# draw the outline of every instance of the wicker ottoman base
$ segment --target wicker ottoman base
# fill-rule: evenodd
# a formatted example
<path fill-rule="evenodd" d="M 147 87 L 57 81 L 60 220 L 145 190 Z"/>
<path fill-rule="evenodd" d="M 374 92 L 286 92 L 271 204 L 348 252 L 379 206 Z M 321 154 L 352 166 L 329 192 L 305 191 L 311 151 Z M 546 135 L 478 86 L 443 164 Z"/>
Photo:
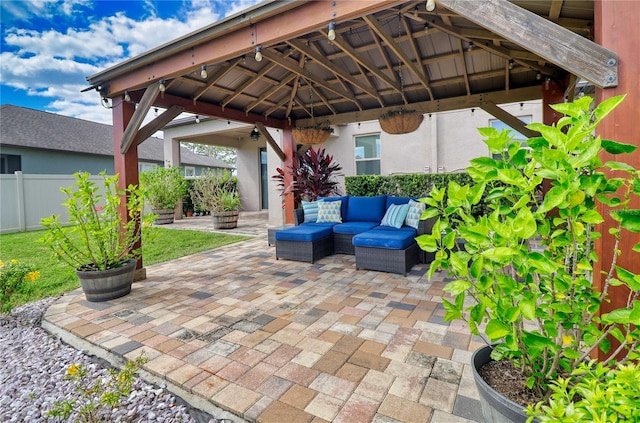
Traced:
<path fill-rule="evenodd" d="M 280 240 L 275 240 L 276 248 L 276 260 L 281 258 L 285 259 L 299 261 L 304 261 L 312 263 L 322 258 L 333 254 L 333 236 L 328 237 L 309 242 L 298 241 Z"/>
<path fill-rule="evenodd" d="M 347 234 L 333 233 L 334 241 L 334 252 L 337 254 L 346 254 L 355 255 L 355 250 L 352 241 L 354 234 Z"/>
<path fill-rule="evenodd" d="M 418 248 L 415 243 L 403 250 L 355 246 L 356 269 L 363 269 L 381 271 L 406 275 L 418 261 Z"/>

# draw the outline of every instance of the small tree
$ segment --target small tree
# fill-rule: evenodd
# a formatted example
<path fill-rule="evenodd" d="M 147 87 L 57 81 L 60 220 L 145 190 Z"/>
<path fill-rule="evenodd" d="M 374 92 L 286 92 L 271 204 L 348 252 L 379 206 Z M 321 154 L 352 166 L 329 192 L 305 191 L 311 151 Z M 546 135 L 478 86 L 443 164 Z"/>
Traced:
<path fill-rule="evenodd" d="M 294 155 L 292 165 L 287 167 L 287 171 L 291 174 L 293 178 L 291 183 L 285 187 L 285 170 L 277 168 L 277 174 L 272 177 L 277 183 L 283 197 L 288 194 L 293 194 L 294 198 L 294 202 L 297 206 L 301 200 L 314 201 L 319 197 L 334 195 L 341 195 L 341 190 L 339 184 L 334 177 L 343 175 L 337 172 L 342 170 L 342 166 L 333 161 L 333 156 L 325 154 L 325 149 L 321 148 L 316 151 L 312 147 L 304 153 Z"/>

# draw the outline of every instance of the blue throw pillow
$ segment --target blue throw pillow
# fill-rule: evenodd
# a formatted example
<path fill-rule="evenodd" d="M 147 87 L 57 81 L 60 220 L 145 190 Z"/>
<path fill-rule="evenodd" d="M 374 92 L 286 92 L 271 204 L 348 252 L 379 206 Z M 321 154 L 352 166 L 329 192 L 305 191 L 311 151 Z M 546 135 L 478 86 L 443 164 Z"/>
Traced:
<path fill-rule="evenodd" d="M 312 223 L 316 222 L 318 213 L 318 202 L 316 201 L 310 202 L 302 200 L 302 206 L 304 214 L 304 223 Z"/>
<path fill-rule="evenodd" d="M 341 212 L 341 200 L 335 201 L 318 201 L 318 211 L 316 223 L 342 223 Z"/>
<path fill-rule="evenodd" d="M 397 228 L 401 228 L 403 225 L 406 217 L 409 210 L 409 204 L 405 204 L 401 205 L 391 205 L 387 210 L 381 222 L 381 226 L 388 226 Z"/>
<path fill-rule="evenodd" d="M 418 229 L 420 218 L 422 214 L 425 210 L 427 206 L 423 203 L 412 200 L 409 203 L 409 208 L 408 212 L 406 216 L 405 225 Z"/>

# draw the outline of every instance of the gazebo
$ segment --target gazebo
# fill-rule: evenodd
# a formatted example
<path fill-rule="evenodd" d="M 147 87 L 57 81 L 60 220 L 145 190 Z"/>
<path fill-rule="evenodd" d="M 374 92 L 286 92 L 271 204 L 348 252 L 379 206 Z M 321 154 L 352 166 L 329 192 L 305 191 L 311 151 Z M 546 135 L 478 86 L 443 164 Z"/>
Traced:
<path fill-rule="evenodd" d="M 636 44 L 640 38 L 635 2 L 593 0 L 359 0 L 281 1 L 269 0 L 86 78 L 91 87 L 112 104 L 116 171 L 123 186 L 138 182 L 137 146 L 183 112 L 246 123 L 258 129 L 285 165 L 290 161 L 297 146 L 292 134 L 294 128 L 378 119 L 381 114 L 403 108 L 429 113 L 473 107 L 481 108 L 524 134 L 532 135 L 516 117 L 501 109 L 500 104 L 542 99 L 546 125 L 560 118 L 546 105 L 573 99 L 576 84 L 584 80 L 596 87 L 596 101 L 627 92 L 626 101 L 598 128 L 602 137 L 636 145 L 640 144 L 640 131 L 635 124 L 640 111 L 640 54 Z M 143 117 L 155 106 L 166 110 L 142 128 Z M 613 240 L 605 235 L 596 247 L 598 251 L 610 251 Z M 281 141 L 273 139 L 266 128 L 278 128 L 282 133 Z M 640 240 L 627 238 L 619 246 L 628 250 Z M 640 150 L 627 159 L 636 167 L 640 167 Z M 286 219 L 292 219 L 293 199 L 286 200 Z M 620 263 L 638 272 L 638 263 Z"/>

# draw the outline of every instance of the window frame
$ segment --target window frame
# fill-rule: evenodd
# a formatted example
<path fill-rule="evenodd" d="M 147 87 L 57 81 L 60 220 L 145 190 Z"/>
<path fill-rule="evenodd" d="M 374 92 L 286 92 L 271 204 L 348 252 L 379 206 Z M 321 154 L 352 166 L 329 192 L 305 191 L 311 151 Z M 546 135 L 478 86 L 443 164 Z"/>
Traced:
<path fill-rule="evenodd" d="M 354 135 L 354 165 L 355 175 L 367 175 L 369 174 L 378 175 L 382 174 L 381 169 L 381 141 L 380 132 L 373 132 L 371 133 Z M 359 147 L 357 146 L 358 138 L 366 138 L 369 137 L 376 137 L 376 151 L 377 157 L 365 158 L 358 159 L 356 152 Z M 358 162 L 373 162 L 378 161 L 378 173 L 358 173 Z"/>

